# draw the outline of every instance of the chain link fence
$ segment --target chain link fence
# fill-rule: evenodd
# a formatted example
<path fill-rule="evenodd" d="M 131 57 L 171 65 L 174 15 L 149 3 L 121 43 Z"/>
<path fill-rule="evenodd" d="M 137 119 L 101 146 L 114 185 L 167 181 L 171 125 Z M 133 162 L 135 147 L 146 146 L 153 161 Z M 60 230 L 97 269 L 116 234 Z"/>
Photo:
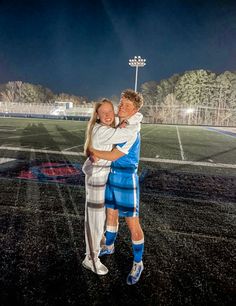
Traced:
<path fill-rule="evenodd" d="M 173 105 L 168 106 L 144 105 L 141 111 L 144 116 L 143 122 L 146 123 L 179 124 L 192 125 L 227 126 L 236 126 L 236 109 L 218 108 L 202 106 L 187 107 L 183 105 Z M 22 115 L 26 114 L 26 117 L 36 115 L 40 115 L 53 117 L 53 116 L 62 118 L 71 116 L 75 118 L 77 117 L 81 118 L 84 117 L 87 121 L 90 117 L 93 110 L 93 103 L 89 103 L 67 109 L 65 107 L 57 106 L 54 104 L 37 104 L 23 103 L 3 102 L 0 102 L 0 112 L 1 116 Z"/>
<path fill-rule="evenodd" d="M 89 103 L 67 109 L 65 106 L 59 106 L 54 104 L 32 103 L 17 103 L 0 101 L 0 115 L 10 117 L 10 116 L 31 117 L 38 117 L 43 116 L 41 117 L 60 118 L 65 119 L 68 117 L 72 117 L 76 119 L 76 117 L 87 119 L 89 119 L 91 115 L 93 108 L 92 103 Z"/>

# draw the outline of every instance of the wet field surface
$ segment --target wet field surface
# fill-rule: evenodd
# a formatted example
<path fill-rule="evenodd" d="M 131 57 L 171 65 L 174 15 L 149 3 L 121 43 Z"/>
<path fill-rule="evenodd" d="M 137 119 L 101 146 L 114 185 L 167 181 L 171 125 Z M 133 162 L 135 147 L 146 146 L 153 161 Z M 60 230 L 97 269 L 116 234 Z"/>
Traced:
<path fill-rule="evenodd" d="M 115 254 L 105 257 L 101 260 L 109 269 L 107 276 L 98 276 L 82 267 L 81 263 L 84 257 L 85 248 L 84 233 L 84 202 L 85 198 L 84 187 L 80 186 L 46 183 L 8 178 L 0 178 L 1 195 L 0 200 L 1 278 L 0 287 L 1 305 L 42 305 L 46 306 L 67 305 L 218 305 L 233 305 L 236 297 L 235 267 L 236 263 L 236 179 L 232 177 L 222 177 L 184 173 L 172 173 L 165 171 L 149 171 L 141 185 L 141 210 L 140 217 L 145 236 L 144 270 L 139 282 L 133 286 L 126 285 L 126 278 L 132 265 L 131 243 L 128 230 L 124 220 L 120 219 L 119 233 L 117 239 Z"/>

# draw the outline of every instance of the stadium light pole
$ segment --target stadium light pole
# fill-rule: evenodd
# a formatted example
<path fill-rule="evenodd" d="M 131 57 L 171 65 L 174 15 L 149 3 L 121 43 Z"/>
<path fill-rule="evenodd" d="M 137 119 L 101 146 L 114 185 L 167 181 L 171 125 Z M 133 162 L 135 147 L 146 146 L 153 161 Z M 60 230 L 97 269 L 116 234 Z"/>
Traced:
<path fill-rule="evenodd" d="M 137 92 L 137 88 L 138 72 L 138 68 L 140 67 L 144 67 L 146 64 L 146 59 L 142 59 L 141 56 L 134 56 L 134 58 L 133 59 L 129 59 L 129 65 L 132 67 L 136 67 L 135 80 L 135 92 Z"/>

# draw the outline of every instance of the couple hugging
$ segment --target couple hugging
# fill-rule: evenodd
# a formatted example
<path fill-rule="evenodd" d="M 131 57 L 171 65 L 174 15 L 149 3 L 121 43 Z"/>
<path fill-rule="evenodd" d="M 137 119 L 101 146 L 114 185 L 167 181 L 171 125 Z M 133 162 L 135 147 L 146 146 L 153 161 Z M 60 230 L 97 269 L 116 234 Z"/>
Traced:
<path fill-rule="evenodd" d="M 113 254 L 115 250 L 114 245 L 118 230 L 118 216 L 125 217 L 131 236 L 133 256 L 133 266 L 127 278 L 127 284 L 131 285 L 137 283 L 143 270 L 143 266 L 142 257 L 144 249 L 144 235 L 139 220 L 139 180 L 137 172 L 140 154 L 140 125 L 143 115 L 138 112 L 143 104 L 143 97 L 138 93 L 129 89 L 122 92 L 117 114 L 118 118 L 115 116 L 114 107 L 111 101 L 106 98 L 95 104 L 93 113 L 88 124 L 85 145 L 85 154 L 88 157 L 83 166 L 83 171 L 85 175 L 86 198 L 85 209 L 85 228 L 86 256 L 82 263 L 84 267 L 99 275 L 104 275 L 108 273 L 107 267 L 101 263 L 99 257 Z"/>

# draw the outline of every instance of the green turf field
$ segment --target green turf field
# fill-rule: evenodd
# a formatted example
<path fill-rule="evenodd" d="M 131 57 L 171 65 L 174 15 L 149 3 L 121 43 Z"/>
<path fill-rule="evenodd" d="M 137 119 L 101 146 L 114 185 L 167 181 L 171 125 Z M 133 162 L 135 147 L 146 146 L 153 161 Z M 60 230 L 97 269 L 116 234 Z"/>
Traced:
<path fill-rule="evenodd" d="M 143 124 L 141 132 L 142 141 L 141 152 L 141 160 L 149 162 L 156 167 L 165 164 L 167 168 L 168 165 L 193 162 L 194 164 L 190 166 L 186 164 L 185 168 L 193 167 L 202 170 L 203 167 L 210 168 L 214 164 L 214 171 L 222 171 L 225 167 L 225 171 L 236 172 L 236 135 L 228 135 L 220 133 L 214 130 L 210 130 L 206 127 L 171 126 L 163 125 Z M 64 151 L 68 154 L 78 153 L 83 151 L 84 138 L 86 126 L 86 122 L 60 120 L 32 119 L 0 118 L 0 139 L 2 148 L 0 157 L 7 157 L 10 153 L 12 147 L 23 151 L 29 149 L 41 150 Z M 202 162 L 207 165 L 201 165 Z"/>

